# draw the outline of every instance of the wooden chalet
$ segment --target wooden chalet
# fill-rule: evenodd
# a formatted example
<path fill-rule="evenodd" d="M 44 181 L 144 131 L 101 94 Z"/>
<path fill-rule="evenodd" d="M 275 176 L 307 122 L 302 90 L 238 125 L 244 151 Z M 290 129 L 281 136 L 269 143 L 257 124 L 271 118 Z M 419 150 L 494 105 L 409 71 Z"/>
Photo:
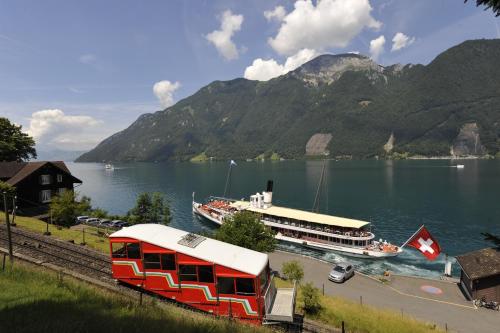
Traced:
<path fill-rule="evenodd" d="M 0 180 L 16 188 L 17 206 L 20 212 L 28 215 L 32 215 L 27 212 L 34 212 L 38 213 L 46 211 L 48 205 L 54 196 L 67 190 L 74 190 L 74 184 L 80 184 L 83 182 L 72 175 L 64 162 L 60 161 L 37 161 L 33 162 L 0 162 Z"/>
<path fill-rule="evenodd" d="M 486 248 L 461 255 L 456 257 L 457 261 L 461 268 L 461 275 L 460 282 L 463 289 L 467 295 L 471 300 L 484 298 L 488 301 L 495 301 L 500 302 L 500 249 L 494 248 Z"/>

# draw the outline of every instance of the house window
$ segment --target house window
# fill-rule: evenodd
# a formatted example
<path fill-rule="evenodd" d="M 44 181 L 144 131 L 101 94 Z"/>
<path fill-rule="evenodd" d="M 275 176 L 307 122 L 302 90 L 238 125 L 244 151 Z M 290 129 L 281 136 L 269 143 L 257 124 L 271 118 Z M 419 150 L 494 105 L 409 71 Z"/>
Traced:
<path fill-rule="evenodd" d="M 47 185 L 51 183 L 50 175 L 41 175 L 40 178 L 40 183 L 43 185 Z"/>
<path fill-rule="evenodd" d="M 60 182 L 58 183 L 62 182 L 62 178 L 63 178 L 62 174 L 57 174 L 57 182 Z"/>
<path fill-rule="evenodd" d="M 40 200 L 42 203 L 46 203 L 51 201 L 51 190 L 42 190 L 40 193 Z"/>
<path fill-rule="evenodd" d="M 58 188 L 58 195 L 62 195 L 66 190 L 66 188 Z"/>

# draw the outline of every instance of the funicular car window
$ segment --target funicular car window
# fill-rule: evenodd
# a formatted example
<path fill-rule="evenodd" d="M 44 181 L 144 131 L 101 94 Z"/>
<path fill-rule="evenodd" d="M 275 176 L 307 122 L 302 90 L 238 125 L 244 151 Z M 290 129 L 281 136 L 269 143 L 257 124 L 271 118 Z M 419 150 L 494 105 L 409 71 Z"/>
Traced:
<path fill-rule="evenodd" d="M 255 295 L 254 283 L 254 279 L 250 278 L 236 278 L 236 294 L 243 295 Z"/>
<path fill-rule="evenodd" d="M 268 280 L 268 273 L 269 267 L 268 267 L 259 275 L 260 283 L 261 292 L 262 294 L 267 286 Z"/>
<path fill-rule="evenodd" d="M 179 265 L 180 278 L 182 282 L 187 281 L 197 281 L 197 275 L 196 266 L 194 265 Z"/>
<path fill-rule="evenodd" d="M 198 280 L 199 282 L 212 283 L 214 282 L 213 271 L 213 266 L 205 265 L 201 265 L 199 266 L 198 267 Z"/>
<path fill-rule="evenodd" d="M 112 257 L 115 258 L 126 258 L 127 252 L 126 254 L 126 250 L 125 243 L 117 242 L 116 243 L 112 243 Z"/>
<path fill-rule="evenodd" d="M 218 280 L 217 288 L 218 286 L 218 292 L 221 294 L 235 294 L 234 279 L 235 278 L 229 277 L 218 277 L 217 282 Z"/>
<path fill-rule="evenodd" d="M 175 258 L 175 254 L 171 253 L 173 254 L 161 254 L 161 264 L 162 270 L 175 270 L 176 268 Z"/>
<path fill-rule="evenodd" d="M 139 243 L 127 243 L 126 248 L 127 246 L 127 257 L 130 259 L 140 259 L 141 257 L 140 251 L 140 247 Z"/>
<path fill-rule="evenodd" d="M 161 269 L 160 259 L 160 255 L 156 253 L 144 253 L 144 265 L 146 269 Z"/>

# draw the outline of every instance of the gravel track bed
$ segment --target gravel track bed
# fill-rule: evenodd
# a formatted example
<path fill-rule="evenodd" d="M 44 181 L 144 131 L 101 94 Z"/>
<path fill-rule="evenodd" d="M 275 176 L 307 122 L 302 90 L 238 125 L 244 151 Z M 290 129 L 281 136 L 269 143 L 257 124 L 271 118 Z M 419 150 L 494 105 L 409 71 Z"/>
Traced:
<path fill-rule="evenodd" d="M 90 277 L 108 281 L 113 281 L 111 274 L 111 263 L 109 258 L 105 255 L 95 251 L 84 248 L 80 245 L 76 245 L 66 242 L 50 238 L 50 236 L 40 235 L 13 227 L 11 228 L 13 247 L 13 251 L 25 255 L 32 257 L 46 263 L 51 263 L 56 265 Z M 5 248 L 8 248 L 8 238 L 6 226 L 0 226 L 0 245 Z"/>

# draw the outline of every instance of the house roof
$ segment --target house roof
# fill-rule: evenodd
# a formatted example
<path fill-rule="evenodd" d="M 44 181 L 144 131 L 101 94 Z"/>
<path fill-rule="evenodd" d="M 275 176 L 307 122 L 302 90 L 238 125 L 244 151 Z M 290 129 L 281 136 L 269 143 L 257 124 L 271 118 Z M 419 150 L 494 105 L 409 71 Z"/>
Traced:
<path fill-rule="evenodd" d="M 274 206 L 274 205 L 268 208 L 260 208 L 252 207 L 248 201 L 236 201 L 230 205 L 238 209 L 242 209 L 262 214 L 266 214 L 286 218 L 321 224 L 340 227 L 358 229 L 369 224 L 370 222 L 322 214 L 284 207 Z"/>
<path fill-rule="evenodd" d="M 40 168 L 45 165 L 49 163 L 60 169 L 64 172 L 70 175 L 73 179 L 73 183 L 82 183 L 82 181 L 75 177 L 71 175 L 71 173 L 63 161 L 38 161 L 34 162 L 0 162 L 0 179 L 6 179 L 6 183 L 14 186 Z"/>
<path fill-rule="evenodd" d="M 4 180 L 12 178 L 15 174 L 19 172 L 19 170 L 23 168 L 27 163 L 28 162 L 17 162 L 13 161 L 15 162 L 0 162 L 0 179 Z"/>
<path fill-rule="evenodd" d="M 110 238 L 132 238 L 188 255 L 231 268 L 252 275 L 257 276 L 264 270 L 268 263 L 268 255 L 231 244 L 208 238 L 205 239 L 193 247 L 180 244 L 179 243 L 189 232 L 158 224 L 139 224 L 124 228 L 110 235 Z"/>
<path fill-rule="evenodd" d="M 456 257 L 457 261 L 463 270 L 467 275 L 471 279 L 477 279 L 500 274 L 500 249 L 492 248 L 485 248 L 483 249 L 464 254 Z"/>

